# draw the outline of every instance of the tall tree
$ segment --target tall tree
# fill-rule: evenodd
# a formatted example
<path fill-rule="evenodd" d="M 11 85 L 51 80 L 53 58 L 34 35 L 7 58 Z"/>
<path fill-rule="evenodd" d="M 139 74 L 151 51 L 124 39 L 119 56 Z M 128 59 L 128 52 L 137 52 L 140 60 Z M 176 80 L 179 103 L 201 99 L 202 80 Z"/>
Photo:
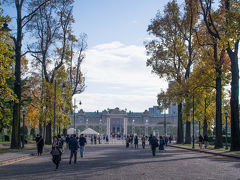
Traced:
<path fill-rule="evenodd" d="M 181 23 L 181 30 L 184 35 L 185 36 L 183 36 L 188 46 L 187 48 L 188 52 L 188 61 L 187 61 L 185 69 L 186 69 L 184 78 L 187 79 L 190 77 L 191 67 L 193 63 L 194 58 L 193 56 L 194 51 L 193 36 L 194 34 L 193 33 L 196 23 L 197 25 L 199 15 L 198 12 L 199 7 L 199 3 L 198 1 L 190 0 L 185 0 L 185 11 L 183 19 Z M 186 126 L 185 143 L 187 143 L 187 144 L 191 143 L 191 133 L 190 124 L 191 124 L 189 120 L 186 120 Z M 186 93 L 185 97 L 185 101 L 191 101 L 192 98 L 190 98 L 188 93 Z M 189 114 L 189 113 L 190 112 L 186 113 Z"/>
<path fill-rule="evenodd" d="M 180 17 L 181 17 L 180 10 L 175 0 L 168 3 L 164 10 L 164 16 L 161 16 L 160 12 L 158 12 L 155 18 L 152 22 L 148 27 L 148 32 L 153 35 L 158 39 L 150 41 L 146 45 L 147 55 L 151 57 L 147 60 L 147 66 L 151 66 L 153 72 L 157 74 L 160 78 L 164 77 L 172 81 L 176 81 L 176 83 L 181 84 L 184 76 L 184 64 L 187 59 L 187 54 L 185 46 L 183 39 L 183 35 L 179 29 L 179 22 L 181 22 Z M 182 103 L 183 99 L 179 99 L 178 104 L 178 130 L 177 143 L 182 143 L 183 134 L 182 123 Z"/>
<path fill-rule="evenodd" d="M 12 43 L 11 42 L 10 36 L 8 32 L 4 32 L 0 31 L 0 82 L 0 132 L 2 132 L 3 128 L 5 128 L 9 127 L 10 123 L 11 103 L 15 98 L 14 94 L 10 85 L 8 82 L 14 78 L 13 69 L 14 61 L 13 56 L 14 56 Z M 0 18 L 3 23 L 5 19 L 8 19 L 8 17 L 3 17 L 2 15 L 3 11 L 0 7 Z M 2 26 L 2 22 L 1 24 L 0 22 L 1 28 Z"/>
<path fill-rule="evenodd" d="M 238 105 L 239 101 L 239 78 L 238 55 L 239 43 L 240 37 L 239 38 L 240 31 L 240 22 L 236 19 L 239 19 L 240 15 L 239 8 L 239 0 L 222 0 L 218 10 L 221 13 L 220 16 L 222 20 L 220 25 L 217 21 L 219 19 L 214 17 L 216 17 L 212 7 L 212 0 L 206 1 L 200 0 L 202 11 L 203 17 L 208 33 L 214 38 L 224 44 L 230 58 L 231 62 L 231 71 L 232 75 L 231 90 L 231 99 L 230 103 L 231 107 L 231 150 L 240 150 L 240 143 L 239 120 L 239 109 Z M 216 44 L 214 49 L 217 49 Z"/>
<path fill-rule="evenodd" d="M 15 77 L 14 88 L 14 92 L 17 98 L 14 102 L 13 109 L 12 133 L 11 140 L 11 148 L 15 149 L 19 149 L 20 147 L 20 121 L 21 101 L 21 57 L 25 54 L 23 53 L 22 55 L 22 47 L 23 33 L 23 29 L 27 24 L 31 22 L 32 19 L 35 15 L 38 10 L 46 4 L 46 3 L 51 0 L 46 0 L 44 1 L 36 7 L 31 10 L 32 11 L 24 16 L 23 17 L 24 7 L 31 1 L 23 0 L 17 0 L 13 1 L 9 0 L 4 0 L 4 2 L 7 2 L 14 3 L 16 10 L 17 31 L 16 38 L 14 38 L 15 50 Z"/>
<path fill-rule="evenodd" d="M 225 0 L 225 4 L 224 5 L 226 13 L 225 18 L 226 16 L 226 22 L 227 40 L 228 45 L 227 47 L 227 51 L 231 61 L 231 71 L 232 75 L 231 88 L 231 98 L 230 102 L 231 108 L 231 150 L 234 151 L 240 150 L 240 139 L 239 118 L 239 77 L 238 56 L 239 49 L 240 35 L 240 21 L 239 23 L 240 15 L 240 11 L 239 13 L 240 5 L 240 1 L 238 0 Z M 235 40 L 232 42 L 233 38 Z"/>
<path fill-rule="evenodd" d="M 73 0 L 61 0 L 51 4 L 46 8 L 41 8 L 38 12 L 34 19 L 32 24 L 28 28 L 32 31 L 36 41 L 29 50 L 35 58 L 37 62 L 36 64 L 41 64 L 43 75 L 44 80 L 48 84 L 47 87 L 49 88 L 53 87 L 55 80 L 60 77 L 56 75 L 61 73 L 69 63 L 70 59 L 69 46 L 69 41 L 71 34 L 71 25 L 74 21 L 72 14 L 72 8 Z M 47 102 L 48 100 L 46 109 L 50 108 L 48 121 L 47 119 L 46 124 L 46 143 L 49 144 L 51 143 L 53 117 L 50 110 L 52 106 L 53 98 L 52 100 L 48 93 Z M 41 2 L 37 1 L 33 1 L 31 6 L 35 6 Z M 64 81 L 60 82 L 64 84 Z"/>

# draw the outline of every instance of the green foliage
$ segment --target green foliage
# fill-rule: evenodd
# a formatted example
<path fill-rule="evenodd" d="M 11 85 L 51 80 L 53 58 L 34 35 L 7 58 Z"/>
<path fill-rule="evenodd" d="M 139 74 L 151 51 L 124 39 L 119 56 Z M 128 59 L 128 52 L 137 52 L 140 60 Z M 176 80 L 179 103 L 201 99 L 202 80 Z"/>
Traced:
<path fill-rule="evenodd" d="M 13 54 L 14 56 L 13 50 L 12 41 L 9 34 L 6 32 L 0 32 L 0 132 L 2 132 L 3 128 L 8 128 L 10 127 L 11 119 L 11 107 L 12 109 L 11 102 L 16 99 L 15 98 L 13 91 L 11 87 L 11 84 L 9 84 L 10 79 L 13 79 L 14 76 L 13 71 L 13 67 L 14 63 Z M 5 17 L 2 16 L 3 11 L 0 7 L 0 16 L 1 20 L 3 20 Z M 0 25 L 2 28 L 2 22 L 5 22 L 1 21 Z"/>

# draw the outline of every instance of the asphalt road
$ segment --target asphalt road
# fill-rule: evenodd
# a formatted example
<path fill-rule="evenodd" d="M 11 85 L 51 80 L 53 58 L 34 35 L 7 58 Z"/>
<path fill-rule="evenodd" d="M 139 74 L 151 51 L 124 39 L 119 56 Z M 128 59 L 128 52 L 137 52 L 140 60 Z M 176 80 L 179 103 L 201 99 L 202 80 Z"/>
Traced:
<path fill-rule="evenodd" d="M 61 179 L 104 180 L 153 180 L 166 179 L 179 180 L 212 179 L 223 180 L 221 179 L 232 180 L 240 179 L 240 160 L 231 158 L 219 157 L 207 154 L 172 148 L 167 148 L 167 151 L 163 153 L 159 153 L 154 157 L 152 157 L 149 147 L 145 149 L 140 148 L 136 150 L 132 148 L 127 149 L 122 145 L 90 145 L 86 147 L 86 153 L 84 159 L 78 159 L 77 164 L 68 164 L 69 151 L 64 153 L 59 169 L 55 172 L 55 167 L 51 161 L 51 157 L 50 154 L 9 165 L 0 167 L 0 179 L 18 179 L 18 180 L 22 179 L 26 180 L 31 179 Z"/>

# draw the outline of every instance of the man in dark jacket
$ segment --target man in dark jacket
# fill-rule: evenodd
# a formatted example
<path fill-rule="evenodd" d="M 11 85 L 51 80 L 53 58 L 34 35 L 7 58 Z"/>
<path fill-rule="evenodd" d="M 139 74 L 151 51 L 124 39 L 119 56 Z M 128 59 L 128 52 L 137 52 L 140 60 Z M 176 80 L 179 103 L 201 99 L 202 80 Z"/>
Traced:
<path fill-rule="evenodd" d="M 87 143 L 86 138 L 82 135 L 84 134 L 81 134 L 79 139 L 80 151 L 80 155 L 82 159 L 84 154 L 85 144 Z"/>
<path fill-rule="evenodd" d="M 76 134 L 75 134 L 72 136 L 71 137 L 69 141 L 69 146 L 70 152 L 71 150 L 69 164 L 71 164 L 71 161 L 74 154 L 74 163 L 76 163 L 77 159 L 77 152 L 78 148 L 79 148 L 77 139 L 76 138 Z"/>
<path fill-rule="evenodd" d="M 135 149 L 138 148 L 138 136 L 135 136 L 134 141 Z"/>
<path fill-rule="evenodd" d="M 38 156 L 40 155 L 41 156 L 43 151 L 44 141 L 42 137 L 43 136 L 40 136 L 37 142 Z"/>
<path fill-rule="evenodd" d="M 150 141 L 152 153 L 153 157 L 154 155 L 155 157 L 156 149 L 158 146 L 158 139 L 154 136 L 153 135 Z"/>

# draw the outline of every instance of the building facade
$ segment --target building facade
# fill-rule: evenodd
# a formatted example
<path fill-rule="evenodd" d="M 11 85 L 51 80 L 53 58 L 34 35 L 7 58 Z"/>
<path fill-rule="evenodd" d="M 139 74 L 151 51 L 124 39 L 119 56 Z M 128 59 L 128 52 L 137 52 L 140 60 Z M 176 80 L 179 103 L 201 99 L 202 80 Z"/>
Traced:
<path fill-rule="evenodd" d="M 129 132 L 129 125 L 133 128 L 140 127 L 152 127 L 165 124 L 169 124 L 176 125 L 177 123 L 177 114 L 163 114 L 159 111 L 158 106 L 154 106 L 150 108 L 148 109 L 150 110 L 146 110 L 143 112 L 130 112 L 132 111 L 127 112 L 126 110 L 121 110 L 118 108 L 105 110 L 101 112 L 98 111 L 94 112 L 85 112 L 82 110 L 75 114 L 75 125 L 76 127 L 83 126 L 100 126 L 104 128 L 107 135 L 110 137 L 111 134 L 116 134 L 127 135 L 132 133 L 133 132 Z M 74 117 L 72 114 L 72 124 L 74 124 Z"/>

